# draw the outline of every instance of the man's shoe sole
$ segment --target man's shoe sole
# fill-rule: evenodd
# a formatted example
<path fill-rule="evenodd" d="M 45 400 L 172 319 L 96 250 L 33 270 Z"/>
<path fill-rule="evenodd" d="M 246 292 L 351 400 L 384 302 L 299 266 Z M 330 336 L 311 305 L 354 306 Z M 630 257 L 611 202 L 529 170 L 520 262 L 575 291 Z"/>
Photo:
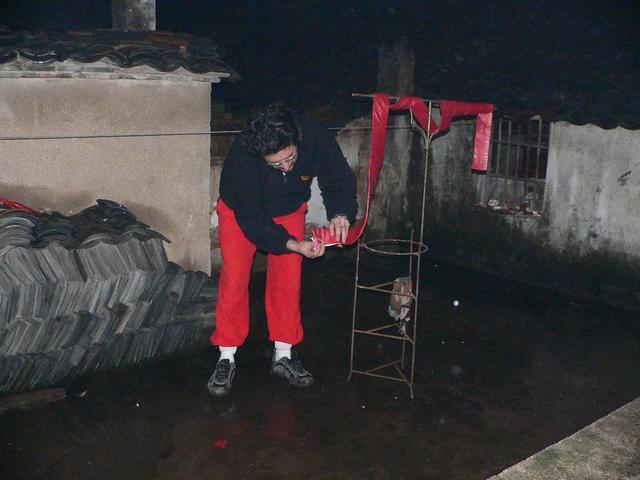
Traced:
<path fill-rule="evenodd" d="M 231 389 L 227 389 L 226 387 L 209 387 L 209 392 L 214 396 L 218 398 L 227 397 L 230 393 Z"/>

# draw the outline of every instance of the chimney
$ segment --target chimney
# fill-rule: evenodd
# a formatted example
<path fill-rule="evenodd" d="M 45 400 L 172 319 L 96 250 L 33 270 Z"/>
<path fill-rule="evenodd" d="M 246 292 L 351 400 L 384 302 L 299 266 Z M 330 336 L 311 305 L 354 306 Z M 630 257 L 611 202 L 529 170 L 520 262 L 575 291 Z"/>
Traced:
<path fill-rule="evenodd" d="M 415 57 L 408 40 L 406 36 L 401 35 L 393 41 L 382 45 L 379 50 L 378 65 L 377 88 L 378 92 L 385 92 L 393 96 L 403 96 L 412 94 L 414 86 L 414 79 Z"/>
<path fill-rule="evenodd" d="M 113 30 L 125 31 L 134 30 L 152 31 L 156 30 L 156 0 L 111 0 L 112 26 Z"/>

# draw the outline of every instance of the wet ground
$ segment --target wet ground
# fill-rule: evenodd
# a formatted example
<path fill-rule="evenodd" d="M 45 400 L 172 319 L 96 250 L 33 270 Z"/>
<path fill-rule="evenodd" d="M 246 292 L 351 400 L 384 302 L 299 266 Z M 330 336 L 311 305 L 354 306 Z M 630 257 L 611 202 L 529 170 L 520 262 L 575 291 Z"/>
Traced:
<path fill-rule="evenodd" d="M 303 306 L 306 339 L 299 349 L 305 366 L 314 373 L 318 383 L 310 390 L 296 390 L 281 379 L 269 376 L 270 345 L 267 341 L 262 307 L 264 274 L 254 275 L 252 332 L 248 343 L 236 356 L 238 372 L 231 398 L 212 399 L 204 387 L 218 357 L 212 349 L 177 356 L 148 367 L 117 371 L 85 379 L 74 388 L 87 394 L 28 411 L 12 411 L 0 417 L 0 478 L 23 479 L 317 479 L 485 479 L 587 425 L 640 395 L 640 324 L 638 314 L 596 305 L 455 267 L 429 264 L 424 269 L 416 369 L 415 400 L 403 384 L 359 376 L 347 383 L 354 262 L 341 251 L 320 262 L 305 264 Z M 363 361 L 392 354 L 395 346 L 379 340 L 359 343 L 358 358 Z M 387 299 L 374 295 L 364 299 L 359 310 L 365 320 L 384 319 Z M 396 264 L 383 271 L 365 267 L 362 273 L 385 281 L 402 272 Z"/>

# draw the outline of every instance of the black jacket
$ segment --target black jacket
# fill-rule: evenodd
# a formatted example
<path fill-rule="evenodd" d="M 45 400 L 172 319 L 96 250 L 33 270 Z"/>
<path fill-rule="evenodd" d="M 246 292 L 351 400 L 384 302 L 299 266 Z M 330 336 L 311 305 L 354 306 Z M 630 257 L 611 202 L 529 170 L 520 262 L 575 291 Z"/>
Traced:
<path fill-rule="evenodd" d="M 294 212 L 304 202 L 309 200 L 312 178 L 317 177 L 329 220 L 337 213 L 344 213 L 353 224 L 357 211 L 355 176 L 348 165 L 334 137 L 328 129 L 306 117 L 296 115 L 296 121 L 301 131 L 302 140 L 298 146 L 298 157 L 291 172 L 285 173 L 268 165 L 264 159 L 250 154 L 243 146 L 240 135 L 233 143 L 223 165 L 220 183 L 220 197 L 234 212 L 238 223 L 246 237 L 260 249 L 272 253 L 287 253 L 286 242 L 293 237 L 283 227 L 274 223 L 272 218 Z"/>

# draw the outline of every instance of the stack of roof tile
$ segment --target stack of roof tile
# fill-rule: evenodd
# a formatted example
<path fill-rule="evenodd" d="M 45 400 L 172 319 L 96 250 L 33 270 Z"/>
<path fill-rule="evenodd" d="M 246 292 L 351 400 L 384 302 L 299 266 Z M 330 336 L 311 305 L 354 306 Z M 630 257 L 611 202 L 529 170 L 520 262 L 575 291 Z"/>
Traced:
<path fill-rule="evenodd" d="M 17 59 L 41 66 L 68 60 L 86 64 L 104 60 L 122 68 L 132 68 L 146 65 L 162 72 L 172 72 L 182 68 L 190 72 L 198 74 L 213 72 L 227 74 L 230 80 L 238 80 L 240 75 L 222 60 L 217 44 L 208 38 L 187 34 L 156 31 L 119 31 L 107 30 L 56 32 L 13 30 L 0 25 L 0 65 L 11 62 Z"/>
<path fill-rule="evenodd" d="M 15 210 L 0 210 L 0 392 L 24 390 L 99 369 L 135 363 L 194 344 L 203 338 L 203 329 L 212 330 L 215 289 L 206 273 L 186 271 L 167 260 L 163 242 L 168 240 L 138 220 L 126 207 L 109 201 L 99 200 L 97 205 L 71 217 L 56 214 L 36 216 Z"/>

